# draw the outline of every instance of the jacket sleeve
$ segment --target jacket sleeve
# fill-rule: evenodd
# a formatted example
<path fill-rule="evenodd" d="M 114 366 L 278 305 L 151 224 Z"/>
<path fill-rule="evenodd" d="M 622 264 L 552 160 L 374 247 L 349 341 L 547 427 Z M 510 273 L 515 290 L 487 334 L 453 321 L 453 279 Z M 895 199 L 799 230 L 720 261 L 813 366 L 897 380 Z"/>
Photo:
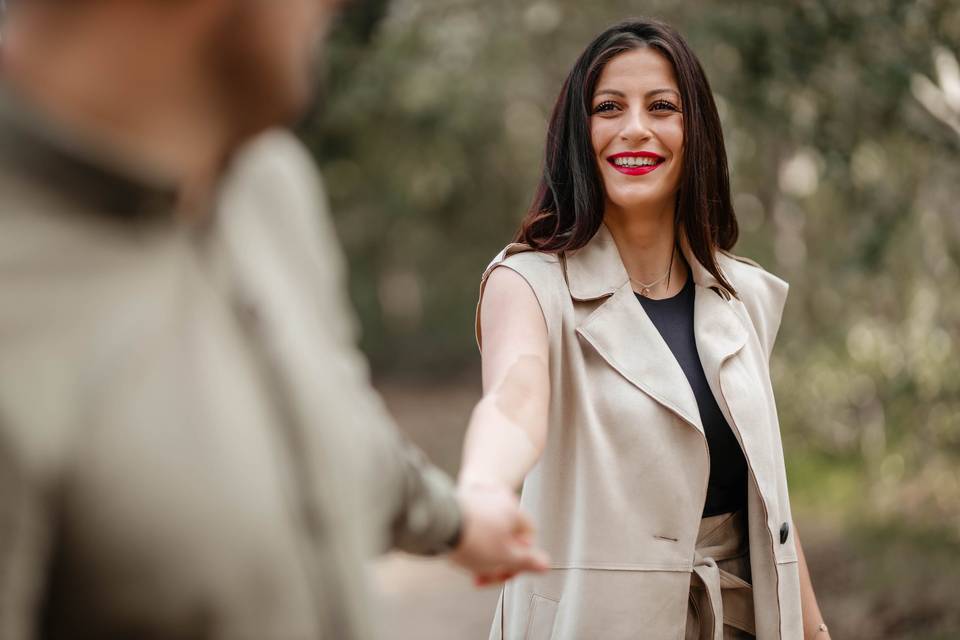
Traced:
<path fill-rule="evenodd" d="M 401 434 L 370 382 L 368 363 L 357 346 L 358 323 L 346 292 L 346 262 L 327 209 L 326 199 L 315 166 L 304 148 L 291 134 L 272 132 L 265 135 L 258 155 L 266 164 L 257 170 L 265 191 L 273 193 L 284 214 L 284 224 L 293 224 L 284 235 L 288 242 L 297 242 L 297 250 L 289 252 L 306 284 L 304 293 L 318 320 L 317 341 L 324 343 L 325 368 L 335 370 L 336 390 L 326 397 L 339 408 L 328 412 L 340 431 L 353 442 L 352 462 L 359 467 L 351 476 L 359 486 L 349 487 L 354 509 L 362 509 L 362 519 L 374 530 L 366 532 L 379 552 L 394 547 L 413 553 L 428 554 L 446 551 L 461 526 L 461 513 L 452 481 Z"/>

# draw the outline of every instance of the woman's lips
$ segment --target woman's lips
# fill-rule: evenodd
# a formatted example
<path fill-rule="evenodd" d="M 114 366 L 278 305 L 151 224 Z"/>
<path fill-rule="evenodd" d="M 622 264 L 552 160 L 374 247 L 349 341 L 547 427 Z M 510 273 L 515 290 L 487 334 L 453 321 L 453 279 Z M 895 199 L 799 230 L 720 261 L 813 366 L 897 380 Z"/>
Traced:
<path fill-rule="evenodd" d="M 609 156 L 606 161 L 616 170 L 624 174 L 634 176 L 647 174 L 658 168 L 665 160 L 665 158 L 657 154 L 649 152 L 624 152 Z M 653 162 L 650 164 L 632 164 L 626 165 L 617 163 L 617 159 L 628 159 L 630 158 L 642 158 L 646 162 Z"/>

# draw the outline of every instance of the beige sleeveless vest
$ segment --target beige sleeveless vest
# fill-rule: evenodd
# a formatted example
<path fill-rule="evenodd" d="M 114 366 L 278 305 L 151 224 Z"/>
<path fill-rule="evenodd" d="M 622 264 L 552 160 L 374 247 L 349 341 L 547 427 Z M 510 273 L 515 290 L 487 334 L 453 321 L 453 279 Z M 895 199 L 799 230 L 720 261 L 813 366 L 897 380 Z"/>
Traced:
<path fill-rule="evenodd" d="M 516 244 L 506 247 L 487 268 L 482 281 L 498 266 L 512 269 L 528 281 L 543 311 L 549 336 L 551 393 L 548 440 L 542 458 L 524 481 L 521 502 L 536 522 L 538 541 L 551 556 L 551 570 L 545 574 L 517 577 L 502 591 L 490 638 L 508 640 L 683 639 L 695 545 L 707 489 L 709 456 L 695 397 L 676 359 L 636 299 L 608 228 L 604 225 L 584 248 L 559 257 Z M 787 293 L 786 283 L 749 262 L 720 252 L 717 262 L 739 296 L 734 297 L 683 247 L 695 286 L 695 339 L 705 374 L 720 407 L 741 444 L 749 466 L 748 523 L 758 640 L 801 640 L 802 632 L 798 567 L 780 433 L 768 364 Z"/>

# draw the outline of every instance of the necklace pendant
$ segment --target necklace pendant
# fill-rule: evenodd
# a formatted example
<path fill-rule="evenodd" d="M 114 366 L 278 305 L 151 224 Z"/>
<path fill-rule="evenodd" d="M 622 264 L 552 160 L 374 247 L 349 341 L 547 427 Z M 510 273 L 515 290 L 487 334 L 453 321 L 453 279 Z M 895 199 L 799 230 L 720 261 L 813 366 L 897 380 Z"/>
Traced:
<path fill-rule="evenodd" d="M 649 297 L 649 288 L 645 287 L 642 287 L 640 291 L 640 295 L 644 297 Z"/>

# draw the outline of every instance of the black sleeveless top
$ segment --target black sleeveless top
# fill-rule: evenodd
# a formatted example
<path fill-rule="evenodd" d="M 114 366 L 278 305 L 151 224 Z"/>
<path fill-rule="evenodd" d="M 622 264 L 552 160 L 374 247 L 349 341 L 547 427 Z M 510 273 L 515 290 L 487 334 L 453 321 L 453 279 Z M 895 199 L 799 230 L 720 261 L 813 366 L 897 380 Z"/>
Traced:
<path fill-rule="evenodd" d="M 639 301 L 677 360 L 694 392 L 709 448 L 710 466 L 708 489 L 703 513 L 703 517 L 734 511 L 746 507 L 747 475 L 747 465 L 744 455 L 735 435 L 720 410 L 706 379 L 696 346 L 694 330 L 694 309 L 695 287 L 690 276 L 680 292 L 673 297 L 660 300 L 649 299 L 637 294 Z"/>

